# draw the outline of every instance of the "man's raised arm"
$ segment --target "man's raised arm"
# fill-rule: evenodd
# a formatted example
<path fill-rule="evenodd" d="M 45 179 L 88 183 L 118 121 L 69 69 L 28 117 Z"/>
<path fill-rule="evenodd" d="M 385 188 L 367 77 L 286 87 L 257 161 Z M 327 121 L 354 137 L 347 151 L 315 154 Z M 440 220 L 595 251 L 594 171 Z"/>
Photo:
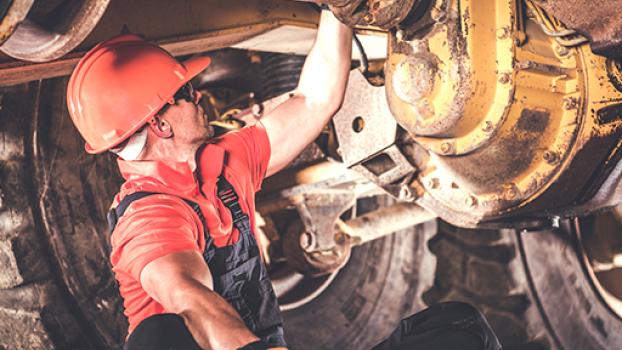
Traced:
<path fill-rule="evenodd" d="M 315 41 L 312 48 L 307 57 L 301 73 L 298 86 L 295 95 L 260 119 L 269 137 L 271 149 L 271 156 L 267 171 L 267 177 L 283 168 L 299 154 L 316 138 L 330 119 L 338 110 L 343 100 L 351 63 L 352 30 L 340 22 L 328 11 L 322 11 L 320 23 Z"/>

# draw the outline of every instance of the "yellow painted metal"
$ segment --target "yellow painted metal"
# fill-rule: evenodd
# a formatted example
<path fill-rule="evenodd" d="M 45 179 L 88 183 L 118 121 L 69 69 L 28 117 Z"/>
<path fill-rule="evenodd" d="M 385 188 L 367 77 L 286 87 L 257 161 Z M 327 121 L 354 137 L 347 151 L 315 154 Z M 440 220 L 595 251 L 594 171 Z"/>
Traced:
<path fill-rule="evenodd" d="M 539 12 L 521 13 L 522 4 L 514 0 L 437 0 L 435 6 L 436 22 L 423 37 L 407 38 L 395 34 L 389 42 L 389 56 L 386 67 L 387 93 L 391 109 L 397 120 L 426 151 L 426 157 L 417 162 L 421 170 L 415 186 L 424 192 L 418 203 L 459 226 L 475 226 L 482 222 L 516 213 L 527 213 L 571 204 L 591 182 L 590 177 L 603 170 L 603 161 L 612 155 L 622 130 L 619 118 L 607 116 L 604 109 L 622 101 L 622 95 L 608 79 L 605 59 L 592 53 L 587 43 L 568 48 L 544 32 Z"/>

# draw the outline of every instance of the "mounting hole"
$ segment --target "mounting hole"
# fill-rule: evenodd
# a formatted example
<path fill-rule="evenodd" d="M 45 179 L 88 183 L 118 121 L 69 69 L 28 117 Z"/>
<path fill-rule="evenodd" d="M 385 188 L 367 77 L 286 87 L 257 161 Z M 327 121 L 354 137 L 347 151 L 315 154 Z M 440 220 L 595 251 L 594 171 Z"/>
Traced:
<path fill-rule="evenodd" d="M 363 118 L 360 116 L 356 116 L 358 117 L 355 117 L 352 123 L 352 127 L 354 131 L 358 133 L 362 131 L 363 130 L 365 126 L 365 122 Z"/>

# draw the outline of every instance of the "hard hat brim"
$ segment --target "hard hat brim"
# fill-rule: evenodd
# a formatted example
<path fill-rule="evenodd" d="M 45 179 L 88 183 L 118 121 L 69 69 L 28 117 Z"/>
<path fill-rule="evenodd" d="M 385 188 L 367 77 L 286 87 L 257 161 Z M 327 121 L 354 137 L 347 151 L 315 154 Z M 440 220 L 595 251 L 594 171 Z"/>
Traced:
<path fill-rule="evenodd" d="M 184 61 L 183 64 L 186 69 L 186 73 L 184 77 L 180 82 L 179 86 L 175 90 L 173 94 L 180 88 L 208 67 L 211 62 L 211 58 L 207 56 L 195 56 Z M 162 105 L 152 114 L 146 116 L 144 122 L 132 129 L 127 131 L 126 134 L 117 144 L 121 143 L 127 139 L 127 137 L 131 136 L 154 116 L 160 108 L 164 106 L 169 101 L 163 101 Z M 90 145 L 85 142 L 85 150 L 90 154 L 96 154 L 104 152 L 112 148 L 117 145 L 108 146 L 99 149 L 95 149 Z"/>

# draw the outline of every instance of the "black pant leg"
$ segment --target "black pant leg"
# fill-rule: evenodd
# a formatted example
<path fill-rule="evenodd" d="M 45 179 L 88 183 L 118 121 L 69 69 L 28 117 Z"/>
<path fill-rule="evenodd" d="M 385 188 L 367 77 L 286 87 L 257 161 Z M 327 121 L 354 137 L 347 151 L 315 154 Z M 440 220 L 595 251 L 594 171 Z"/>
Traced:
<path fill-rule="evenodd" d="M 195 341 L 181 317 L 176 314 L 158 314 L 145 319 L 137 326 L 128 339 L 123 350 L 201 350 Z"/>
<path fill-rule="evenodd" d="M 456 302 L 439 303 L 414 315 L 402 320 L 396 330 L 384 341 L 376 346 L 371 350 L 435 350 L 439 349 L 448 350 L 502 350 L 501 346 L 491 327 L 480 312 L 469 304 Z"/>

